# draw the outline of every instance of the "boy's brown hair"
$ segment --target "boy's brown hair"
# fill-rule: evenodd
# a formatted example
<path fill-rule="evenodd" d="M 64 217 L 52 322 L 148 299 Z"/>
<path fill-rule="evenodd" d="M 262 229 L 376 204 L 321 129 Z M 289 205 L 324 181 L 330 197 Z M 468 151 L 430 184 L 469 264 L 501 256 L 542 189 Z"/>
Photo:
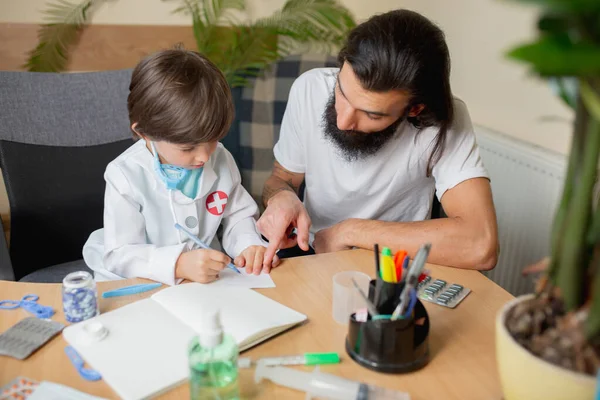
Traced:
<path fill-rule="evenodd" d="M 227 133 L 234 117 L 234 108 L 230 89 L 222 72 L 210 61 L 198 52 L 177 48 L 170 50 L 163 50 L 144 58 L 134 69 L 129 87 L 128 108 L 130 123 L 137 123 L 135 131 L 153 140 L 181 144 L 197 144 L 221 140 Z"/>

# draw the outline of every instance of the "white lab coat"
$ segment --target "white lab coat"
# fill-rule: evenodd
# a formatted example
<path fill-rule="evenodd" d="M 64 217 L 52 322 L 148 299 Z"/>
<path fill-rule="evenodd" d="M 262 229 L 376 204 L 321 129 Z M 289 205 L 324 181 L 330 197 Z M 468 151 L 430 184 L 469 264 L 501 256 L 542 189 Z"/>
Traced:
<path fill-rule="evenodd" d="M 178 283 L 174 276 L 175 263 L 182 252 L 194 248 L 194 243 L 174 227 L 175 222 L 169 205 L 169 196 L 172 195 L 173 209 L 177 222 L 213 248 L 224 251 L 234 258 L 251 245 L 266 245 L 257 231 L 256 224 L 258 209 L 256 203 L 242 186 L 240 174 L 231 155 L 220 143 L 204 167 L 196 199 L 190 199 L 178 190 L 170 193 L 153 168 L 153 154 L 146 148 L 144 140 L 139 140 L 108 165 L 104 177 L 106 181 L 104 220 L 104 228 L 93 232 L 83 248 L 83 257 L 86 263 L 95 273 L 96 280 L 105 280 L 138 277 L 146 278 L 172 285 Z M 223 224 L 222 247 L 216 235 L 217 230 Z"/>

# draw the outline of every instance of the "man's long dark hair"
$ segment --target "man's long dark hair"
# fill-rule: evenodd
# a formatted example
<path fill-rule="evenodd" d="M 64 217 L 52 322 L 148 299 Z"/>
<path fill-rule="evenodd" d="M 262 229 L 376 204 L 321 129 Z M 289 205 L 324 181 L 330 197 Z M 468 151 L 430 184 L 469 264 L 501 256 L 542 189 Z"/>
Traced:
<path fill-rule="evenodd" d="M 372 17 L 355 28 L 350 34 L 345 45 L 339 53 L 338 60 L 341 66 L 346 62 L 350 64 L 354 72 L 364 89 L 376 92 L 385 92 L 393 90 L 407 91 L 411 97 L 409 108 L 422 103 L 425 107 L 419 116 L 407 118 L 417 129 L 438 125 L 439 131 L 427 167 L 427 176 L 431 175 L 432 168 L 442 155 L 447 132 L 452 123 L 454 114 L 453 101 L 449 80 L 450 74 L 450 56 L 443 32 L 424 16 L 410 10 L 397 10 Z"/>

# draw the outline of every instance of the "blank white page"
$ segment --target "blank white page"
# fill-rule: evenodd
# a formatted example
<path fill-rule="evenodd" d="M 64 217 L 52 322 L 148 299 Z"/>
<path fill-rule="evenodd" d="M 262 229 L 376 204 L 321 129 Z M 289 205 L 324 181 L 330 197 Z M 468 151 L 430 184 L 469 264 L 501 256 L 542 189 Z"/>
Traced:
<path fill-rule="evenodd" d="M 305 320 L 306 316 L 250 289 L 233 287 L 219 287 L 194 283 L 188 283 L 167 288 L 155 294 L 151 298 L 188 325 L 195 331 L 199 330 L 202 322 L 202 313 L 215 309 L 219 309 L 224 331 L 232 335 L 242 350 L 246 348 L 246 342 L 250 341 L 256 344 L 263 333 L 265 333 L 265 339 L 273 335 L 272 330 L 279 331 Z"/>

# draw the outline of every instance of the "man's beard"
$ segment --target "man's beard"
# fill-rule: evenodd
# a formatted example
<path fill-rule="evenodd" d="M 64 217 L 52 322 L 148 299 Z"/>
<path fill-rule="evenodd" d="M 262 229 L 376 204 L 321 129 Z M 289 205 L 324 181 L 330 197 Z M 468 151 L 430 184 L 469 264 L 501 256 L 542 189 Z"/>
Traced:
<path fill-rule="evenodd" d="M 341 156 L 348 161 L 354 161 L 374 155 L 379 150 L 394 136 L 398 127 L 404 118 L 400 118 L 389 126 L 383 130 L 369 133 L 360 131 L 348 130 L 340 130 L 337 126 L 337 113 L 335 107 L 335 94 L 332 94 L 326 106 L 323 116 L 323 126 L 325 138 L 334 144 L 340 152 Z"/>

